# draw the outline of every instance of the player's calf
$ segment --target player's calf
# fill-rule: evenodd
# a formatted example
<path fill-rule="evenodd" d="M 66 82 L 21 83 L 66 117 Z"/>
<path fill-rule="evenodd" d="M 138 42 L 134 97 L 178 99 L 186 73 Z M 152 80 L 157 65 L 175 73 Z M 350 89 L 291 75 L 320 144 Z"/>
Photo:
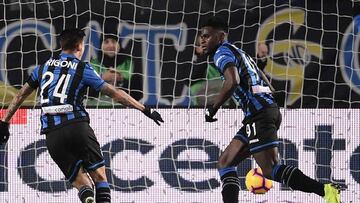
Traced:
<path fill-rule="evenodd" d="M 82 166 L 81 166 L 75 178 L 71 183 L 74 187 L 78 189 L 78 196 L 82 203 L 90 203 L 95 202 L 94 199 L 94 188 L 93 190 L 91 181 L 84 170 Z"/>
<path fill-rule="evenodd" d="M 239 179 L 237 175 L 235 167 L 227 167 L 225 168 L 219 169 L 219 173 L 221 178 L 222 186 L 222 192 L 223 202 L 226 203 L 238 203 L 238 197 L 240 188 L 240 184 Z"/>
<path fill-rule="evenodd" d="M 94 192 L 93 188 L 90 187 L 86 185 L 85 185 L 81 187 L 78 192 L 78 196 L 82 203 L 93 203 L 95 202 L 94 197 Z"/>
<path fill-rule="evenodd" d="M 225 150 L 219 158 L 217 165 L 222 184 L 222 194 L 224 203 L 238 203 L 238 198 L 240 187 L 240 183 L 239 179 L 237 175 L 236 169 L 234 166 L 238 165 L 241 160 L 245 159 L 249 155 L 247 145 L 242 141 L 237 139 L 233 139 Z"/>
<path fill-rule="evenodd" d="M 284 183 L 292 189 L 301 191 L 309 193 L 315 193 L 323 197 L 324 195 L 324 184 L 320 183 L 313 179 L 305 175 L 297 168 L 293 166 L 281 165 L 277 165 L 273 167 L 273 169 L 271 179 L 280 183 Z"/>
<path fill-rule="evenodd" d="M 96 203 L 110 203 L 111 201 L 111 196 L 109 184 L 108 184 L 104 166 L 101 167 L 96 169 L 97 170 L 91 171 L 89 173 L 90 175 L 95 184 L 96 196 L 95 195 Z"/>
<path fill-rule="evenodd" d="M 111 197 L 109 184 L 106 182 L 97 182 L 95 183 L 96 191 L 96 203 L 110 203 L 111 201 Z"/>

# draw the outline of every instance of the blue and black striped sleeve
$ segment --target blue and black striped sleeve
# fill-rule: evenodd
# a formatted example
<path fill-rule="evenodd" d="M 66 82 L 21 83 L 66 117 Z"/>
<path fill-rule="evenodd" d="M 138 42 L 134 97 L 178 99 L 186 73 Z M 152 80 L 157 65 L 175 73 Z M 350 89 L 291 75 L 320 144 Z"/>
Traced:
<path fill-rule="evenodd" d="M 28 82 L 29 86 L 35 89 L 39 86 L 39 67 L 41 66 L 36 66 L 32 73 L 31 74 L 28 78 L 26 82 L 27 84 Z"/>
<path fill-rule="evenodd" d="M 235 66 L 236 62 L 236 58 L 232 52 L 231 51 L 231 50 L 225 47 L 220 47 L 216 52 L 214 56 L 214 60 L 215 64 L 222 73 L 224 73 L 225 69 L 232 66 Z"/>
<path fill-rule="evenodd" d="M 102 87 L 105 83 L 105 82 L 99 75 L 91 66 L 90 64 L 86 64 L 84 71 L 83 76 L 84 83 L 92 88 L 97 91 L 100 91 Z"/>

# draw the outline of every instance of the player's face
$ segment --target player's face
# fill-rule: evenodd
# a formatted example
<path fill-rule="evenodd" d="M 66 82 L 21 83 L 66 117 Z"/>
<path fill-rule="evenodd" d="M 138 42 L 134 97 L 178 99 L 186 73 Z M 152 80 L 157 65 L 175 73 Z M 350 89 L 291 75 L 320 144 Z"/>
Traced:
<path fill-rule="evenodd" d="M 103 53 L 110 57 L 114 57 L 120 50 L 120 46 L 118 42 L 116 42 L 118 41 L 112 38 L 107 38 L 103 41 L 102 45 L 102 49 Z"/>
<path fill-rule="evenodd" d="M 203 27 L 201 31 L 200 40 L 200 46 L 203 50 L 204 54 L 209 55 L 215 52 L 218 46 L 222 41 L 220 34 L 220 31 L 217 30 L 212 28 L 213 27 Z"/>

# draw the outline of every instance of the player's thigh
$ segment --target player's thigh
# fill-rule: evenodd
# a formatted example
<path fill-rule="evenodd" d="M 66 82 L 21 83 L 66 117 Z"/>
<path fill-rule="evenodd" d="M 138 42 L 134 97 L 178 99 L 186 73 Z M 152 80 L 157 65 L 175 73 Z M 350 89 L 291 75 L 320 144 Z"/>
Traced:
<path fill-rule="evenodd" d="M 270 179 L 273 167 L 279 163 L 278 151 L 278 147 L 272 147 L 253 154 L 253 156 L 259 166 L 262 170 L 265 177 Z"/>
<path fill-rule="evenodd" d="M 87 155 L 86 159 L 83 164 L 85 169 L 86 169 L 93 180 L 95 182 L 101 182 L 106 181 L 105 164 L 105 163 L 101 150 L 99 142 L 98 142 L 93 130 L 90 126 L 88 126 L 87 133 L 88 140 L 87 145 Z"/>
<path fill-rule="evenodd" d="M 279 143 L 277 133 L 279 126 L 281 122 L 281 116 L 280 112 L 278 108 L 269 108 L 256 115 L 245 123 L 246 134 L 250 148 L 250 153 L 254 154 L 259 152 L 270 148 L 277 147 Z"/>
<path fill-rule="evenodd" d="M 90 171 L 88 172 L 90 176 L 95 183 L 100 182 L 107 182 L 106 171 L 105 166 L 102 166 L 102 167 L 95 169 L 97 170 Z"/>
<path fill-rule="evenodd" d="M 226 148 L 222 154 L 220 156 L 218 162 L 218 168 L 223 168 L 231 166 L 235 166 L 239 164 L 238 163 L 246 158 L 250 155 L 248 145 L 242 141 L 238 139 L 234 138 Z"/>
<path fill-rule="evenodd" d="M 70 182 L 74 181 L 83 161 L 82 157 L 86 152 L 86 145 L 83 141 L 87 139 L 84 135 L 82 138 L 82 134 L 77 132 L 73 130 L 75 128 L 80 130 L 82 125 L 79 121 L 79 123 L 75 123 L 66 125 L 59 129 L 53 130 L 46 134 L 46 142 L 49 153 L 54 161 L 58 166 L 61 170 L 65 176 Z"/>

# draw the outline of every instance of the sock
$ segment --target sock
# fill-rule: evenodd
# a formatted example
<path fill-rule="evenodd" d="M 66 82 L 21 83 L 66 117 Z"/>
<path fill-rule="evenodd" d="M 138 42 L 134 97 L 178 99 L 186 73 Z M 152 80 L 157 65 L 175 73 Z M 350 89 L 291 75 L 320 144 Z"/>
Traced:
<path fill-rule="evenodd" d="M 94 200 L 94 190 L 90 187 L 86 185 L 84 186 L 83 186 L 79 189 L 78 193 L 78 197 L 79 197 L 82 203 L 88 203 L 86 202 L 90 199 Z"/>
<path fill-rule="evenodd" d="M 305 175 L 297 168 L 293 166 L 281 165 L 277 165 L 273 168 L 272 175 L 272 179 L 280 183 L 283 183 L 289 187 L 294 190 L 298 190 L 309 193 L 314 193 L 319 195 L 320 196 L 324 196 L 324 184 L 320 183 L 317 181 Z"/>
<path fill-rule="evenodd" d="M 98 182 L 95 184 L 96 188 L 96 203 L 109 203 L 111 202 L 111 198 L 109 184 L 106 182 Z"/>
<path fill-rule="evenodd" d="M 221 178 L 222 184 L 222 192 L 223 202 L 226 203 L 238 203 L 238 199 L 240 187 L 240 184 L 239 179 L 236 172 L 235 167 L 228 167 L 226 168 L 220 169 L 219 172 Z"/>

